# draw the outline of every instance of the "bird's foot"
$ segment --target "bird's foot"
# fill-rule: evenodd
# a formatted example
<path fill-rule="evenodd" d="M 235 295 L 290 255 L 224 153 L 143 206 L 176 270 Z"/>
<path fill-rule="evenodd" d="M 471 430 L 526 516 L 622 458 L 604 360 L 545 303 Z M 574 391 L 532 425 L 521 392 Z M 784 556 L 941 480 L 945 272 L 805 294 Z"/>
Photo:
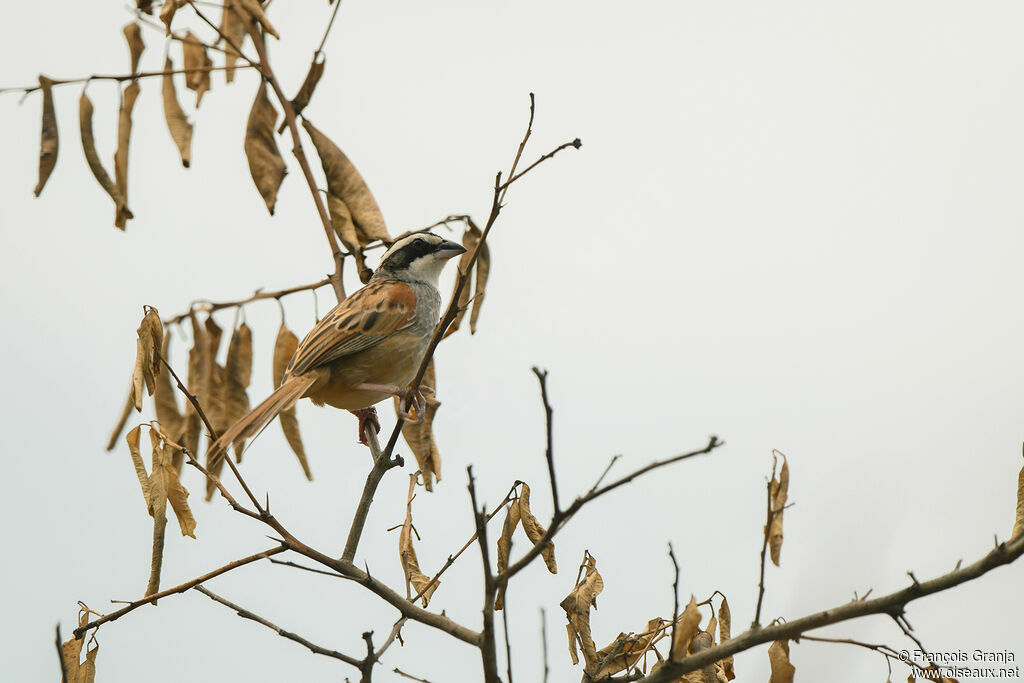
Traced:
<path fill-rule="evenodd" d="M 380 433 L 380 425 L 375 407 L 371 406 L 366 408 L 349 411 L 358 417 L 358 426 L 359 442 L 368 446 L 368 441 L 366 429 L 371 425 L 375 433 Z"/>
<path fill-rule="evenodd" d="M 424 385 L 420 385 L 420 391 L 414 391 L 409 387 L 402 388 L 395 385 L 364 383 L 356 387 L 357 389 L 391 394 L 400 398 L 396 411 L 399 418 L 406 422 L 420 424 L 424 421 L 425 407 L 426 403 L 422 392 L 434 395 L 434 389 Z M 412 393 L 414 417 L 405 409 L 405 403 Z"/>

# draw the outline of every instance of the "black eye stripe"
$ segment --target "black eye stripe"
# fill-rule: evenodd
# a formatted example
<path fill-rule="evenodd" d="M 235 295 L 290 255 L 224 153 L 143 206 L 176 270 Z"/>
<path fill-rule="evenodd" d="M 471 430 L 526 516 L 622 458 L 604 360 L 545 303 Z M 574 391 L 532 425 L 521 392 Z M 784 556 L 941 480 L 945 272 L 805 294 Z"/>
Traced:
<path fill-rule="evenodd" d="M 414 260 L 418 258 L 436 251 L 436 246 L 427 240 L 420 238 L 412 241 L 404 245 L 389 255 L 385 262 L 388 267 L 393 268 L 404 268 L 409 266 Z"/>

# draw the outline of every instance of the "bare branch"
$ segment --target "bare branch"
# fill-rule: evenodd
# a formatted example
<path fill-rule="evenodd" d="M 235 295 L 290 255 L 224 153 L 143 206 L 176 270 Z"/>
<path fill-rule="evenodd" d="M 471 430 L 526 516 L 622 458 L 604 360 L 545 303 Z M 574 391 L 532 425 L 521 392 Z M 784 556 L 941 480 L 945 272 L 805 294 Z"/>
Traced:
<path fill-rule="evenodd" d="M 775 479 L 777 461 L 773 457 L 773 466 L 771 476 L 767 482 L 766 487 L 766 520 L 763 535 L 763 542 L 760 554 L 760 567 L 758 595 L 754 619 L 750 628 L 758 628 L 760 625 L 760 617 L 765 590 L 764 585 L 764 580 L 766 561 L 766 553 L 769 541 L 770 533 L 773 520 L 776 513 L 773 509 L 772 500 L 772 483 Z"/>
<path fill-rule="evenodd" d="M 393 670 L 393 672 L 398 674 L 403 677 L 421 683 L 431 683 L 426 679 L 414 676 L 403 671 L 396 667 Z M 335 0 L 339 2 L 341 0 Z"/>
<path fill-rule="evenodd" d="M 484 576 L 483 627 L 479 644 L 483 666 L 485 683 L 500 683 L 497 671 L 497 661 L 493 614 L 497 583 L 490 566 L 485 513 L 478 505 L 472 468 L 467 466 L 468 487 L 481 555 Z"/>
<path fill-rule="evenodd" d="M 61 634 L 61 630 L 59 622 L 56 626 L 56 646 L 60 668 L 61 674 L 61 683 L 68 683 L 68 674 L 64 660 L 63 653 L 63 639 Z"/>
<path fill-rule="evenodd" d="M 553 450 L 553 434 L 552 419 L 553 411 L 548 399 L 546 379 L 548 374 L 546 370 L 541 370 L 535 366 L 531 369 L 538 379 L 540 385 L 542 401 L 546 418 L 546 449 L 545 453 L 553 502 L 553 508 L 556 512 L 560 511 L 556 477 L 554 469 Z"/>
<path fill-rule="evenodd" d="M 180 323 L 196 311 L 209 312 L 238 307 L 260 300 L 273 299 L 278 300 L 283 297 L 294 293 L 317 289 L 332 283 L 329 277 L 314 283 L 296 286 L 279 290 L 267 292 L 261 288 L 256 290 L 253 295 L 247 298 L 232 301 L 214 302 L 199 300 L 193 302 L 188 311 L 164 320 L 164 325 Z"/>
<path fill-rule="evenodd" d="M 131 74 L 112 75 L 98 74 L 83 77 L 64 79 L 53 79 L 50 84 L 54 86 L 89 82 L 99 80 L 108 80 L 120 82 L 137 79 L 194 72 L 206 72 L 223 70 L 227 68 L 223 66 L 197 66 L 190 69 L 178 69 L 142 72 Z M 41 86 L 37 85 L 33 86 L 21 87 L 8 87 L 0 88 L 0 94 L 7 92 L 21 92 L 26 95 L 32 92 L 39 90 Z M 237 68 L 250 68 L 246 65 L 242 65 Z"/>

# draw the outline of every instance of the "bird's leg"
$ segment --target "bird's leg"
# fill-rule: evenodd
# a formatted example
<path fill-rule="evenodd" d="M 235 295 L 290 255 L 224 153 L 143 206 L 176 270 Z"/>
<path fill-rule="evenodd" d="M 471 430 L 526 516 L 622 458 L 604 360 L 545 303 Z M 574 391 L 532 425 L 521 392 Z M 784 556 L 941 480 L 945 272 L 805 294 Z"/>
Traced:
<path fill-rule="evenodd" d="M 363 383 L 354 387 L 358 390 L 371 391 L 391 394 L 400 398 L 397 410 L 398 417 L 407 422 L 414 422 L 420 425 L 423 421 L 425 412 L 425 399 L 420 391 L 413 392 L 411 387 L 402 388 L 396 385 Z M 413 406 L 416 412 L 416 418 L 411 417 L 405 408 L 405 401 L 409 396 L 412 392 Z M 420 390 L 434 395 L 434 390 L 430 387 L 420 385 Z"/>
<path fill-rule="evenodd" d="M 368 442 L 366 430 L 371 424 L 375 432 L 380 433 L 380 425 L 375 407 L 371 406 L 366 408 L 349 411 L 357 416 L 359 422 L 358 431 L 360 443 L 368 446 Z"/>

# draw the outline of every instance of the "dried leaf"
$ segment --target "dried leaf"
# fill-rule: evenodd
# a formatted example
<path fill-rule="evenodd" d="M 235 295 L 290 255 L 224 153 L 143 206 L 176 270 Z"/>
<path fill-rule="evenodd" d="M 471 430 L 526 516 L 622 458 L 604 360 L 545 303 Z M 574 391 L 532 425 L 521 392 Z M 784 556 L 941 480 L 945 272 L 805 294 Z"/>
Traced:
<path fill-rule="evenodd" d="M 620 633 L 612 643 L 598 651 L 596 656 L 599 663 L 604 663 L 594 675 L 595 680 L 610 676 L 634 666 L 652 647 L 654 639 L 665 630 L 665 622 L 658 617 L 649 621 L 646 626 L 640 634 L 632 634 Z"/>
<path fill-rule="evenodd" d="M 503 525 L 501 534 L 497 542 L 497 573 L 500 574 L 507 570 L 509 562 L 509 557 L 512 544 L 512 536 L 521 519 L 519 504 L 518 498 L 509 505 Z M 500 584 L 496 594 L 494 609 L 499 610 L 503 609 L 505 591 L 508 584 Z"/>
<path fill-rule="evenodd" d="M 174 467 L 166 453 L 170 448 L 165 445 L 165 454 L 159 470 L 163 476 L 168 499 L 178 521 L 182 535 L 195 538 L 196 521 L 189 507 L 187 500 L 189 492 L 180 482 L 178 470 Z"/>
<path fill-rule="evenodd" d="M 40 195 L 56 164 L 59 146 L 59 137 L 52 91 L 53 81 L 47 77 L 40 75 L 38 79 L 43 101 L 42 107 L 38 181 L 34 191 L 36 198 Z"/>
<path fill-rule="evenodd" d="M 274 129 L 277 118 L 277 112 L 267 96 L 266 84 L 262 79 L 248 118 L 244 147 L 251 175 L 258 190 L 265 202 L 269 212 L 273 216 L 278 190 L 287 172 L 285 163 L 280 154 L 274 135 Z"/>
<path fill-rule="evenodd" d="M 105 450 L 110 451 L 114 449 L 121 434 L 134 407 L 134 400 L 131 389 L 121 415 L 111 435 Z"/>
<path fill-rule="evenodd" d="M 127 196 L 128 159 L 132 125 L 132 112 L 140 90 L 138 83 L 134 81 L 124 89 L 119 115 L 118 128 L 118 144 L 114 159 L 115 180 L 118 193 L 122 199 L 122 203 L 116 205 L 115 226 L 124 231 L 127 220 L 134 217 L 126 208 Z"/>
<path fill-rule="evenodd" d="M 141 339 L 136 339 L 136 358 L 133 370 L 130 399 L 136 411 L 141 412 L 142 408 L 144 379 L 143 368 L 143 359 L 145 355 Z"/>
<path fill-rule="evenodd" d="M 676 625 L 672 652 L 674 661 L 678 661 L 686 657 L 689 652 L 690 642 L 698 630 L 701 615 L 693 595 L 680 616 Z"/>
<path fill-rule="evenodd" d="M 772 519 L 769 531 L 769 543 L 771 560 L 778 567 L 783 538 L 783 513 L 788 495 L 789 475 L 788 462 L 783 455 L 783 464 L 777 480 L 773 479 L 771 488 L 772 494 Z"/>
<path fill-rule="evenodd" d="M 300 114 L 308 104 L 315 89 L 324 71 L 326 58 L 322 53 L 315 53 L 306 76 L 297 94 L 291 101 L 292 108 L 296 116 Z M 283 121 L 277 131 L 280 135 L 287 126 L 287 122 Z"/>
<path fill-rule="evenodd" d="M 252 336 L 250 328 L 243 322 L 232 334 L 225 363 L 225 383 L 223 387 L 224 394 L 222 398 L 225 413 L 224 424 L 228 427 L 247 415 L 250 409 L 250 403 L 246 390 L 250 384 L 252 363 Z M 234 444 L 237 461 L 241 462 L 245 439 L 238 439 Z"/>
<path fill-rule="evenodd" d="M 441 403 L 434 394 L 423 392 L 425 404 L 423 423 L 403 422 L 402 434 L 413 453 L 423 477 L 424 486 L 428 492 L 433 490 L 433 480 L 441 481 L 441 460 L 437 444 L 432 429 L 432 425 Z M 434 360 L 430 359 L 421 384 L 436 391 L 437 384 Z M 401 399 L 394 397 L 394 404 L 397 410 Z"/>
<path fill-rule="evenodd" d="M 236 11 L 232 9 L 232 4 L 229 0 L 223 4 L 220 30 L 220 34 L 225 37 L 225 72 L 226 82 L 230 83 L 234 80 L 235 66 L 240 54 L 235 47 L 241 48 L 248 34 L 245 25 L 245 19 Z"/>
<path fill-rule="evenodd" d="M 193 345 L 189 351 L 187 381 L 187 387 L 190 393 L 200 397 L 206 395 L 210 369 L 205 357 L 209 354 L 205 331 L 199 324 L 194 314 L 189 314 L 193 335 Z M 180 436 L 177 440 L 195 456 L 199 454 L 199 438 L 202 427 L 201 419 L 191 401 L 186 401 L 184 412 L 184 422 Z"/>
<path fill-rule="evenodd" d="M 138 74 L 138 64 L 141 56 L 145 49 L 145 45 L 142 39 L 141 33 L 141 29 L 138 23 L 133 22 L 123 26 L 123 32 L 129 48 L 131 63 L 131 74 Z M 165 5 L 174 5 L 175 0 L 169 0 Z M 163 18 L 163 10 L 160 17 Z"/>
<path fill-rule="evenodd" d="M 81 96 L 79 105 L 80 133 L 84 152 L 87 162 L 92 173 L 101 186 L 113 200 L 119 212 L 123 212 L 127 218 L 133 218 L 132 212 L 125 206 L 125 199 L 123 195 L 107 173 L 100 160 L 96 150 L 92 124 L 92 119 L 94 110 L 91 101 L 84 92 Z"/>
<path fill-rule="evenodd" d="M 533 514 L 529 507 L 530 489 L 528 485 L 523 483 L 521 489 L 518 505 L 520 509 L 523 528 L 531 542 L 536 546 L 546 533 L 546 529 L 542 526 Z M 555 559 L 553 542 L 548 541 L 541 553 L 549 572 L 553 574 L 557 573 L 557 564 Z"/>
<path fill-rule="evenodd" d="M 265 32 L 279 39 L 280 37 L 265 15 L 263 8 L 258 0 L 235 0 L 238 4 L 262 26 Z"/>
<path fill-rule="evenodd" d="M 1011 535 L 1011 539 L 1014 539 L 1024 532 L 1024 465 L 1018 475 L 1017 499 L 1015 523 Z"/>
<path fill-rule="evenodd" d="M 166 524 L 166 507 L 168 496 L 166 480 L 160 465 L 162 461 L 158 435 L 153 445 L 151 472 L 149 478 L 149 513 L 154 520 L 150 575 L 145 594 L 146 597 L 159 591 Z M 151 430 L 151 441 L 156 430 Z"/>
<path fill-rule="evenodd" d="M 723 597 L 718 613 L 719 625 L 719 642 L 724 643 L 731 638 L 731 611 L 728 604 L 727 599 Z M 722 660 L 723 673 L 726 679 L 731 681 L 735 678 L 733 657 L 731 655 Z"/>
<path fill-rule="evenodd" d="M 155 377 L 161 373 L 158 350 L 162 348 L 163 342 L 163 326 L 156 308 L 149 307 L 137 331 L 138 337 L 141 342 L 144 353 L 143 362 L 143 372 L 148 394 L 152 396 L 156 387 Z"/>
<path fill-rule="evenodd" d="M 462 243 L 466 250 L 460 257 L 458 269 L 461 274 L 469 273 L 469 265 L 473 252 L 480 240 L 482 233 L 472 221 L 468 221 L 469 227 L 463 234 Z M 459 296 L 457 313 L 455 319 L 446 331 L 444 336 L 446 337 L 458 330 L 465 314 L 472 294 L 472 273 L 470 273 Z M 457 277 L 455 287 L 459 286 Z"/>
<path fill-rule="evenodd" d="M 475 334 L 478 319 L 484 296 L 490 268 L 490 256 L 489 247 L 486 242 L 482 242 L 480 248 L 480 252 L 476 263 L 475 284 L 470 321 L 470 330 L 471 334 Z"/>
<path fill-rule="evenodd" d="M 80 662 L 81 651 L 86 641 L 85 637 L 79 638 L 72 637 L 61 645 L 61 655 L 67 676 L 66 683 L 94 683 L 95 679 L 96 660 L 99 648 L 98 644 L 91 649 L 87 650 L 84 662 Z M 78 623 L 80 627 L 88 623 L 89 612 L 83 610 L 80 614 Z"/>
<path fill-rule="evenodd" d="M 273 357 L 273 384 L 275 388 L 281 384 L 286 368 L 298 345 L 298 338 L 282 323 L 275 341 Z M 297 419 L 295 405 L 279 415 L 281 426 L 287 441 L 297 458 L 307 479 L 312 481 L 312 476 L 302 441 Z"/>
<path fill-rule="evenodd" d="M 793 683 L 795 671 L 795 667 L 790 663 L 789 656 L 790 651 L 788 640 L 778 640 L 771 645 L 768 652 L 771 668 L 771 674 L 769 683 Z"/>
<path fill-rule="evenodd" d="M 440 581 L 436 581 L 430 586 L 431 577 L 421 572 L 412 539 L 412 515 L 411 508 L 416 480 L 416 475 L 411 475 L 407 506 L 406 517 L 401 529 L 399 542 L 400 560 L 405 576 L 408 592 L 410 584 L 417 594 L 425 590 L 421 597 L 423 608 L 427 606 L 432 595 L 440 585 Z M 429 585 L 429 590 L 425 588 Z"/>
<path fill-rule="evenodd" d="M 193 132 L 193 126 L 188 122 L 187 118 L 178 101 L 174 81 L 174 76 L 170 73 L 165 73 L 162 78 L 162 92 L 164 113 L 169 132 L 178 149 L 182 164 L 186 168 L 190 167 L 191 149 L 191 144 Z M 173 71 L 173 64 L 168 55 L 165 59 L 164 68 L 165 72 Z M 170 0 L 165 6 L 173 6 L 174 0 Z"/>
<path fill-rule="evenodd" d="M 165 25 L 165 36 L 171 36 L 171 25 L 175 14 L 181 3 L 181 0 L 164 0 L 161 10 L 159 14 L 159 18 Z"/>
<path fill-rule="evenodd" d="M 140 427 L 138 426 L 129 431 L 126 437 L 135 471 L 141 487 L 145 502 L 148 512 L 150 505 L 151 494 L 148 474 L 141 456 L 140 445 Z"/>
<path fill-rule="evenodd" d="M 577 643 L 583 653 L 587 673 L 594 673 L 599 662 L 594 642 L 591 635 L 590 616 L 590 606 L 596 607 L 596 597 L 602 592 L 604 585 L 603 580 L 596 569 L 596 559 L 586 552 L 584 562 L 586 571 L 585 576 L 573 589 L 567 597 L 559 604 L 565 610 L 568 621 L 567 628 L 570 644 L 570 653 L 575 663 L 579 661 L 575 653 Z"/>
<path fill-rule="evenodd" d="M 182 41 L 184 61 L 184 67 L 186 71 L 186 85 L 188 89 L 196 92 L 196 108 L 200 106 L 203 95 L 209 90 L 211 85 L 210 68 L 213 64 L 208 55 L 205 46 L 191 31 L 187 31 L 184 40 Z"/>
<path fill-rule="evenodd" d="M 171 381 L 171 376 L 169 372 L 161 372 L 156 379 L 156 389 L 154 395 L 154 402 L 157 419 L 165 433 L 172 435 L 176 438 L 180 435 L 184 419 L 178 407 L 174 387 Z M 170 329 L 164 335 L 161 354 L 169 362 Z"/>
<path fill-rule="evenodd" d="M 153 1 L 151 0 L 136 0 L 136 5 L 138 10 L 143 13 L 150 14 L 150 16 L 153 12 L 153 7 L 152 9 Z"/>

